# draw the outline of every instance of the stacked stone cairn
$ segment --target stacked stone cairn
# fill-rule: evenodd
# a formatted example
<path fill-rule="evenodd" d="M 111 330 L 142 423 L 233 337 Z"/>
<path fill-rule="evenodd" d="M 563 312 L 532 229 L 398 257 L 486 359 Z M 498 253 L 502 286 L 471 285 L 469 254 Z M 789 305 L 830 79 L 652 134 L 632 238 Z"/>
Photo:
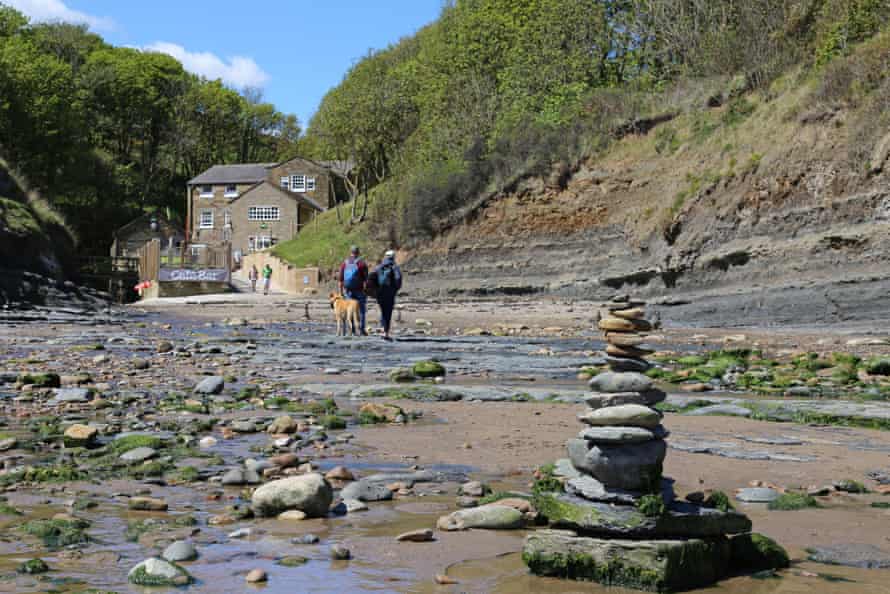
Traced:
<path fill-rule="evenodd" d="M 557 461 L 551 474 L 536 484 L 534 499 L 537 510 L 548 518 L 551 529 L 532 532 L 526 540 L 522 557 L 534 574 L 593 580 L 601 583 L 654 591 L 676 591 L 709 585 L 733 571 L 743 571 L 741 562 L 733 564 L 732 558 L 752 555 L 734 550 L 746 544 L 751 548 L 751 521 L 744 515 L 722 505 L 723 510 L 696 503 L 675 500 L 671 480 L 661 477 L 668 433 L 661 424 L 662 414 L 653 407 L 667 397 L 645 373 L 652 365 L 644 358 L 653 351 L 642 345 L 652 326 L 645 318 L 645 303 L 621 296 L 604 305 L 598 325 L 606 336 L 605 361 L 611 369 L 590 379 L 591 394 L 586 398 L 587 410 L 578 416 L 584 427 L 576 438 L 567 441 L 568 458 Z"/>

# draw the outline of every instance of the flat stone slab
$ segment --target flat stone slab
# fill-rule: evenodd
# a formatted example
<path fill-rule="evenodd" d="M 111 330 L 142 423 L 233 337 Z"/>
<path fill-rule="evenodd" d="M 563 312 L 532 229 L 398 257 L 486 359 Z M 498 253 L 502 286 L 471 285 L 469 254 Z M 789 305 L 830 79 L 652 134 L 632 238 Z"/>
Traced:
<path fill-rule="evenodd" d="M 596 392 L 591 393 L 584 398 L 584 400 L 588 407 L 595 410 L 602 408 L 617 406 L 628 404 L 634 404 L 646 406 L 653 406 L 665 400 L 667 396 L 665 392 L 657 389 L 650 389 L 652 390 L 637 392 L 620 392 L 616 393 Z"/>
<path fill-rule="evenodd" d="M 137 447 L 126 452 L 120 455 L 119 459 L 126 462 L 136 463 L 143 462 L 156 456 L 158 451 L 150 447 Z"/>
<path fill-rule="evenodd" d="M 623 404 L 625 405 L 614 406 L 587 411 L 578 415 L 579 420 L 586 424 L 593 426 L 626 426 L 652 428 L 658 426 L 661 421 L 662 415 L 657 411 L 646 406 L 635 404 Z"/>
<path fill-rule="evenodd" d="M 815 562 L 871 569 L 877 569 L 890 568 L 890 552 L 881 549 L 873 545 L 852 543 L 818 547 L 812 547 L 808 549 L 808 559 Z"/>
<path fill-rule="evenodd" d="M 629 444 L 640 443 L 657 439 L 664 439 L 669 434 L 662 425 L 659 425 L 652 429 L 648 429 L 641 427 L 625 426 L 613 426 L 591 427 L 584 429 L 578 434 L 578 438 L 587 440 L 594 443 L 613 444 Z"/>
<path fill-rule="evenodd" d="M 610 355 L 605 355 L 605 361 L 613 371 L 622 372 L 635 372 L 644 373 L 652 367 L 652 364 L 643 359 L 632 357 L 621 357 Z"/>
<path fill-rule="evenodd" d="M 567 493 L 581 497 L 590 501 L 606 503 L 613 503 L 627 505 L 634 505 L 644 494 L 643 492 L 609 488 L 592 476 L 582 475 L 568 479 L 565 483 L 565 489 Z M 661 491 L 663 500 L 668 504 L 672 503 L 674 499 L 673 483 L 672 479 L 662 479 Z"/>
<path fill-rule="evenodd" d="M 736 495 L 737 500 L 748 503 L 768 503 L 774 501 L 780 497 L 780 493 L 775 489 L 763 487 L 753 487 L 749 488 L 744 488 L 739 490 Z"/>
<path fill-rule="evenodd" d="M 646 516 L 634 506 L 595 502 L 573 495 L 561 493 L 544 493 L 535 498 L 534 503 L 537 510 L 550 520 L 552 526 L 576 531 L 583 535 L 625 538 L 695 538 L 712 537 L 749 532 L 752 526 L 750 519 L 745 515 L 735 511 L 726 512 L 681 501 L 672 502 L 663 515 L 655 517 Z"/>
<path fill-rule="evenodd" d="M 750 417 L 753 412 L 749 409 L 742 406 L 731 404 L 716 404 L 713 405 L 701 407 L 686 413 L 689 416 L 723 415 L 727 416 Z"/>
<path fill-rule="evenodd" d="M 534 575 L 594 581 L 606 586 L 615 586 L 660 592 L 687 590 L 713 584 L 728 573 L 730 556 L 729 542 L 724 539 L 644 540 L 602 539 L 579 536 L 572 532 L 556 530 L 540 530 L 527 535 L 521 557 Z"/>

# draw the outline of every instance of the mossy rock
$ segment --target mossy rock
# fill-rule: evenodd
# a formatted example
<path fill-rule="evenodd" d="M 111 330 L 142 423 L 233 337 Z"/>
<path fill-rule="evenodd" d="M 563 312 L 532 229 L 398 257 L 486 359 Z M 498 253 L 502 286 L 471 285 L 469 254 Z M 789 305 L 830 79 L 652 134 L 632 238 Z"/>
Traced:
<path fill-rule="evenodd" d="M 114 454 L 119 455 L 139 447 L 148 447 L 154 449 L 160 449 L 165 446 L 166 441 L 160 437 L 140 434 L 128 435 L 117 439 L 112 442 L 109 447 Z"/>
<path fill-rule="evenodd" d="M 868 374 L 873 375 L 890 376 L 890 359 L 872 359 L 867 363 L 866 370 Z"/>
<path fill-rule="evenodd" d="M 61 387 L 61 380 L 59 375 L 55 373 L 37 373 L 33 374 L 24 374 L 19 377 L 18 381 L 23 384 L 30 384 L 44 388 L 57 388 Z"/>
<path fill-rule="evenodd" d="M 535 494 L 532 501 L 536 509 L 549 520 L 552 526 L 576 531 L 581 534 L 622 538 L 705 538 L 728 534 L 745 533 L 751 531 L 751 521 L 744 515 L 734 511 L 724 512 L 683 502 L 675 502 L 657 516 L 649 516 L 635 506 L 592 502 L 574 495 L 544 492 Z"/>
<path fill-rule="evenodd" d="M 397 368 L 390 371 L 389 376 L 390 381 L 397 383 L 407 383 L 416 381 L 417 377 L 411 369 L 403 368 Z"/>
<path fill-rule="evenodd" d="M 530 534 L 526 539 L 521 557 L 533 574 L 580 580 L 591 580 L 607 586 L 617 586 L 655 592 L 667 592 L 690 589 L 710 585 L 726 575 L 729 564 L 729 544 L 725 538 L 672 540 L 640 540 L 602 539 L 579 536 L 567 531 L 543 530 Z"/>
<path fill-rule="evenodd" d="M 732 570 L 742 573 L 752 573 L 767 570 L 786 568 L 790 566 L 790 559 L 785 549 L 768 537 L 758 533 L 738 534 L 730 539 L 730 545 Z"/>
<path fill-rule="evenodd" d="M 156 557 L 152 557 L 136 565 L 128 574 L 128 581 L 134 584 L 142 586 L 161 586 L 172 587 L 188 585 L 193 581 L 192 576 L 184 569 L 178 565 Z"/>
<path fill-rule="evenodd" d="M 23 562 L 17 569 L 18 573 L 31 574 L 41 574 L 49 571 L 49 566 L 41 559 L 36 558 Z"/>
<path fill-rule="evenodd" d="M 75 544 L 90 542 L 90 536 L 84 531 L 90 524 L 85 520 L 77 519 L 71 520 L 49 519 L 32 520 L 22 525 L 22 530 L 28 534 L 40 538 L 48 549 L 53 550 Z"/>
<path fill-rule="evenodd" d="M 728 495 L 721 491 L 714 491 L 708 495 L 702 504 L 703 506 L 720 510 L 725 512 L 735 509 Z"/>
<path fill-rule="evenodd" d="M 441 377 L 445 375 L 446 371 L 443 365 L 435 361 L 428 360 L 418 362 L 413 365 L 412 371 L 415 376 L 422 378 L 426 378 Z"/>
<path fill-rule="evenodd" d="M 800 492 L 793 492 L 789 491 L 781 494 L 778 498 L 768 503 L 768 509 L 773 510 L 797 510 L 801 509 L 819 507 L 818 501 L 812 496 L 806 493 Z"/>
<path fill-rule="evenodd" d="M 326 415 L 319 418 L 318 423 L 328 430 L 336 430 L 345 429 L 347 425 L 346 420 L 339 416 L 335 415 Z"/>

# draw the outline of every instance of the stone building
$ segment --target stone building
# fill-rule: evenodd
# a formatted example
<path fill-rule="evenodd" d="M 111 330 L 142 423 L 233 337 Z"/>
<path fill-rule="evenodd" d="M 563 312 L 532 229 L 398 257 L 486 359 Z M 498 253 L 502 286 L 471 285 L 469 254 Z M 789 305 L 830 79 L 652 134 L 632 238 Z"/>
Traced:
<path fill-rule="evenodd" d="M 187 234 L 193 252 L 224 242 L 230 242 L 236 264 L 244 254 L 265 249 L 292 238 L 318 213 L 331 207 L 344 198 L 345 188 L 342 177 L 348 170 L 344 167 L 297 157 L 281 163 L 271 163 L 216 165 L 189 181 L 187 185 Z"/>
<path fill-rule="evenodd" d="M 161 213 L 146 213 L 116 230 L 113 234 L 113 240 L 110 250 L 110 257 L 138 257 L 138 250 L 151 240 L 158 239 L 163 253 L 177 253 L 186 237 L 182 228 L 169 220 Z"/>

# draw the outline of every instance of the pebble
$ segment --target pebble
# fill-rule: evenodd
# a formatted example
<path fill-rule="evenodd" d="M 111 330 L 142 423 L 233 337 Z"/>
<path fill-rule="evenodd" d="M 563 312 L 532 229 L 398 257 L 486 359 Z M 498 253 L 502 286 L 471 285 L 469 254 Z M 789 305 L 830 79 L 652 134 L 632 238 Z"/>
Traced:
<path fill-rule="evenodd" d="M 144 497 L 139 496 L 130 498 L 128 505 L 129 509 L 141 511 L 166 511 L 168 508 L 168 503 L 161 499 L 149 497 Z"/>
<path fill-rule="evenodd" d="M 190 561 L 196 559 L 198 555 L 197 551 L 192 543 L 185 541 L 175 541 L 168 546 L 163 552 L 162 557 L 166 560 L 172 562 Z"/>
<path fill-rule="evenodd" d="M 252 570 L 246 575 L 245 580 L 248 583 L 255 583 L 266 582 L 268 579 L 267 573 L 263 570 L 258 568 Z"/>
<path fill-rule="evenodd" d="M 430 529 L 420 529 L 403 533 L 397 536 L 396 540 L 400 542 L 428 542 L 434 540 L 433 531 Z"/>
<path fill-rule="evenodd" d="M 317 535 L 309 533 L 298 537 L 291 538 L 291 544 L 297 544 L 310 545 L 320 543 L 320 539 Z"/>
<path fill-rule="evenodd" d="M 340 544 L 335 544 L 331 546 L 330 552 L 332 559 L 337 560 L 348 560 L 352 557 L 350 549 Z"/>
<path fill-rule="evenodd" d="M 237 539 L 250 537 L 252 533 L 252 528 L 243 528 L 232 532 L 227 535 L 229 536 L 227 537 Z"/>

